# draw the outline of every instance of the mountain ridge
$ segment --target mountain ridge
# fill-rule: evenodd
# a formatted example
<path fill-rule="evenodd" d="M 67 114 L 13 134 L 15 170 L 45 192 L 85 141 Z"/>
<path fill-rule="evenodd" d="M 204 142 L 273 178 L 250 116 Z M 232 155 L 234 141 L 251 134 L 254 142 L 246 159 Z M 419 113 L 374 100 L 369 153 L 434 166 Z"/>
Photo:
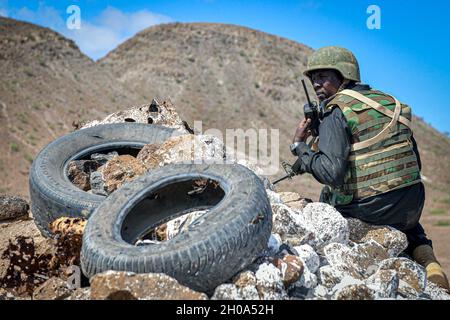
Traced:
<path fill-rule="evenodd" d="M 73 130 L 72 122 L 100 119 L 110 113 L 149 102 L 155 97 L 170 97 L 182 118 L 192 124 L 194 120 L 203 120 L 204 129 L 213 128 L 223 130 L 230 128 L 274 128 L 280 131 L 280 158 L 289 162 L 295 161 L 288 148 L 297 124 L 302 117 L 302 107 L 306 100 L 301 86 L 302 72 L 306 66 L 307 57 L 314 51 L 309 47 L 288 39 L 236 25 L 208 23 L 176 23 L 153 26 L 140 32 L 96 62 L 84 55 L 74 42 L 47 28 L 6 18 L 0 18 L 0 59 L 2 76 L 0 83 L 0 147 L 5 151 L 0 157 L 0 169 L 3 180 L 0 192 L 28 196 L 28 170 L 35 155 L 50 141 Z M 439 243 L 450 243 L 447 227 L 437 225 L 447 221 L 450 208 L 450 154 L 450 139 L 415 116 L 413 127 L 423 163 L 423 174 L 427 192 L 426 205 L 423 220 L 428 229 L 440 239 Z M 296 191 L 317 201 L 321 185 L 308 174 L 279 184 L 280 190 Z M 446 256 L 445 245 L 437 244 L 438 257 Z M 450 257 L 444 257 L 443 262 L 450 266 Z M 311 96 L 313 87 L 308 83 Z M 390 88 L 377 88 L 388 92 Z"/>

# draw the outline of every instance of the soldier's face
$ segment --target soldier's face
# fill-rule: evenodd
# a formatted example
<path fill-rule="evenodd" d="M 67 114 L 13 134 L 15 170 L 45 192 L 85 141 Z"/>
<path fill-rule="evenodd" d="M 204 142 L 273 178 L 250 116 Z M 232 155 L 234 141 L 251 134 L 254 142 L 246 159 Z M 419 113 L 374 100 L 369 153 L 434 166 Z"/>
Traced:
<path fill-rule="evenodd" d="M 328 98 L 337 93 L 337 92 L 343 81 L 339 74 L 333 70 L 319 70 L 311 73 L 311 79 L 315 92 L 320 102 Z"/>

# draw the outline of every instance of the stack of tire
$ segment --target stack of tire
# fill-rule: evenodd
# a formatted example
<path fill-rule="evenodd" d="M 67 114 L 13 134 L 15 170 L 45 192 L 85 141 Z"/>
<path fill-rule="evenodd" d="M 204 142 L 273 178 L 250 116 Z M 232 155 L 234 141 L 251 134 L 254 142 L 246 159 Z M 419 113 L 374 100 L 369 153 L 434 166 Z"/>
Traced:
<path fill-rule="evenodd" d="M 37 226 L 44 236 L 52 236 L 48 224 L 61 217 L 81 217 L 89 219 L 82 239 L 81 266 L 84 274 L 88 277 L 107 270 L 126 271 L 141 273 L 164 273 L 195 290 L 207 292 L 229 279 L 256 259 L 266 248 L 272 225 L 272 212 L 262 181 L 251 171 L 243 166 L 235 164 L 172 164 L 157 169 L 126 184 L 107 197 L 88 193 L 75 186 L 68 178 L 68 166 L 71 161 L 85 158 L 94 153 L 122 150 L 141 149 L 145 144 L 161 143 L 170 137 L 179 134 L 173 129 L 156 125 L 132 123 L 122 123 L 95 126 L 77 131 L 55 140 L 44 148 L 35 159 L 31 168 L 29 181 L 32 212 Z M 205 213 L 188 226 L 188 230 L 180 233 L 172 239 L 154 244 L 142 246 L 135 245 L 136 240 L 156 226 L 188 212 L 205 209 Z M 192 196 L 187 192 L 192 182 L 201 179 L 213 180 L 218 188 Z"/>

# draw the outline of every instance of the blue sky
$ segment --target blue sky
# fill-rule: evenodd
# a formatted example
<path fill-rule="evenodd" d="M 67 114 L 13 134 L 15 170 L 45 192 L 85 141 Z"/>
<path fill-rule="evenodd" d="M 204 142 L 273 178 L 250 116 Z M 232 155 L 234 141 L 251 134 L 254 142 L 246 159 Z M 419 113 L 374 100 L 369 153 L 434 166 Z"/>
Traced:
<path fill-rule="evenodd" d="M 137 32 L 154 24 L 170 22 L 215 22 L 237 24 L 284 37 L 303 43 L 315 49 L 328 45 L 344 46 L 354 52 L 360 63 L 362 80 L 376 88 L 397 96 L 401 101 L 410 105 L 415 113 L 442 132 L 450 132 L 450 100 L 448 96 L 450 85 L 450 27 L 447 21 L 450 14 L 450 1 L 444 0 L 439 1 L 365 0 L 341 1 L 321 0 L 271 1 L 194 0 L 164 1 L 123 0 L 111 1 L 81 0 L 45 0 L 40 1 L 10 0 L 0 0 L 0 15 L 28 21 L 49 27 L 75 40 L 81 50 L 93 59 L 97 59 Z M 81 30 L 68 30 L 66 26 L 67 15 L 66 10 L 71 4 L 79 5 L 81 12 Z M 365 24 L 369 16 L 366 9 L 373 4 L 381 9 L 381 30 L 369 30 Z"/>

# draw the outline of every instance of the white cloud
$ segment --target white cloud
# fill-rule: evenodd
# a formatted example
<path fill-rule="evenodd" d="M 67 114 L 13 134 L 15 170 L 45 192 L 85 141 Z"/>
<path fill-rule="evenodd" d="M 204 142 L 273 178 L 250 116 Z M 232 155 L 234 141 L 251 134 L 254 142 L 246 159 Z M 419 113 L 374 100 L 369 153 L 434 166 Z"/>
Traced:
<path fill-rule="evenodd" d="M 9 16 L 8 4 L 8 0 L 0 0 L 0 16 L 7 17 Z"/>
<path fill-rule="evenodd" d="M 147 10 L 141 10 L 136 12 L 130 13 L 125 13 L 113 7 L 108 7 L 104 10 L 96 20 L 97 24 L 106 27 L 122 34 L 133 34 L 143 29 L 156 24 L 165 23 L 173 20 L 167 16 L 156 14 Z"/>
<path fill-rule="evenodd" d="M 49 27 L 55 30 L 60 31 L 65 26 L 65 22 L 57 10 L 52 7 L 46 6 L 41 2 L 40 2 L 36 11 L 33 11 L 25 7 L 20 8 L 17 12 L 14 13 L 12 17 L 17 19 L 22 20 Z"/>
<path fill-rule="evenodd" d="M 52 7 L 46 6 L 40 2 L 36 12 L 24 7 L 17 11 L 13 17 L 18 19 L 27 21 L 52 28 L 67 37 L 74 40 L 82 51 L 94 60 L 102 57 L 121 43 L 131 37 L 136 33 L 146 28 L 157 24 L 171 22 L 171 18 L 163 15 L 157 14 L 147 10 L 142 10 L 134 12 L 124 12 L 113 7 L 108 7 L 99 14 L 99 16 L 89 21 L 83 19 L 83 8 L 81 5 L 81 29 L 71 30 L 67 28 L 65 19 L 70 16 L 64 12 L 60 14 L 57 10 Z"/>
<path fill-rule="evenodd" d="M 170 22 L 172 19 L 166 16 L 156 14 L 147 10 L 142 10 L 130 13 L 126 13 L 112 7 L 107 7 L 100 15 L 91 22 L 87 22 L 82 18 L 81 29 L 77 30 L 66 30 L 64 34 L 73 39 L 79 45 L 80 49 L 91 57 L 97 59 L 103 56 L 123 42 L 138 32 L 146 28 L 157 24 Z M 81 18 L 84 15 L 81 10 Z"/>

